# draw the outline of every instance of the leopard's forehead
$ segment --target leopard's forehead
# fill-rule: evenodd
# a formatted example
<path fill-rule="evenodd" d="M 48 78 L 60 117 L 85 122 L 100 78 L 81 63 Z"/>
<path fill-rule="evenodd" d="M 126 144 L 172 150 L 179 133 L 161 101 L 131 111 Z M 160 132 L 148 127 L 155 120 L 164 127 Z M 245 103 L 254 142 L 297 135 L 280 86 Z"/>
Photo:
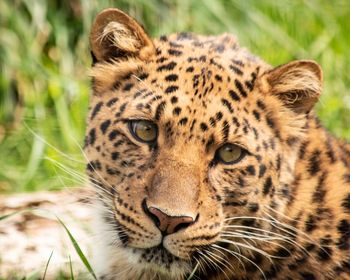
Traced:
<path fill-rule="evenodd" d="M 156 122 L 165 129 L 165 137 L 184 141 L 193 140 L 199 140 L 203 144 L 214 141 L 227 142 L 229 134 L 239 136 L 240 129 L 245 128 L 244 123 L 248 123 L 246 115 L 254 115 L 247 107 L 251 103 L 258 102 L 250 95 L 254 88 L 257 77 L 270 66 L 239 46 L 235 37 L 231 35 L 211 36 L 203 36 L 185 33 L 171 35 L 154 40 L 156 51 L 155 55 L 148 61 L 133 69 L 133 63 L 129 61 L 128 65 L 116 63 L 110 69 L 113 74 L 123 72 L 122 76 L 109 79 L 115 81 L 110 85 L 109 92 L 103 94 L 104 103 L 111 108 L 116 119 L 148 119 Z M 131 66 L 131 71 L 124 70 Z M 231 130 L 235 128 L 235 133 Z"/>
<path fill-rule="evenodd" d="M 233 82 L 243 80 L 244 86 L 251 90 L 254 85 L 255 76 L 252 82 L 247 79 L 270 67 L 266 63 L 250 53 L 245 48 L 241 48 L 238 43 L 236 37 L 230 34 L 226 34 L 218 36 L 204 36 L 188 33 L 178 33 L 167 36 L 163 36 L 153 41 L 156 48 L 156 56 L 155 63 L 161 65 L 156 69 L 158 73 L 165 72 L 180 72 L 185 76 L 193 76 L 197 77 L 208 75 L 210 79 L 212 75 L 216 78 L 213 82 L 220 82 L 224 79 L 220 75 L 220 73 L 226 74 L 228 82 Z"/>

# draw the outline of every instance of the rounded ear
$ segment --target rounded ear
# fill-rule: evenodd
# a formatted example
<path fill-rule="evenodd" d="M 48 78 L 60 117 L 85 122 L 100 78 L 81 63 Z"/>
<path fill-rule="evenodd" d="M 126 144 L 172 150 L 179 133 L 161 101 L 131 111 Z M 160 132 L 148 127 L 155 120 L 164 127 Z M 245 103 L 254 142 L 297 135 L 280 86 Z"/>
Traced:
<path fill-rule="evenodd" d="M 316 62 L 307 60 L 297 60 L 277 67 L 263 74 L 262 79 L 264 79 L 263 84 L 268 88 L 264 90 L 269 94 L 272 94 L 276 96 L 289 108 L 298 113 L 308 113 L 313 107 L 320 97 L 322 90 L 322 69 Z"/>
<path fill-rule="evenodd" d="M 143 60 L 145 60 L 155 52 L 155 48 L 151 40 L 144 30 L 141 25 L 137 23 L 134 19 L 118 9 L 111 8 L 104 10 L 97 15 L 92 26 L 90 36 L 90 42 L 93 58 L 95 62 L 106 61 L 106 60 L 130 57 L 137 57 Z"/>

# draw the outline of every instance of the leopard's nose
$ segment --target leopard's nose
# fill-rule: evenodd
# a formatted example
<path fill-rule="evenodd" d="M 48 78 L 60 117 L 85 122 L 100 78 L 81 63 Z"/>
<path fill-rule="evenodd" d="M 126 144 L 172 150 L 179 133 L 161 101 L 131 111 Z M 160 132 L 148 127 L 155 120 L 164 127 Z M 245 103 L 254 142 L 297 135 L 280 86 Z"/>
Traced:
<path fill-rule="evenodd" d="M 172 216 L 166 213 L 160 209 L 156 207 L 151 206 L 149 208 L 144 200 L 143 207 L 143 208 L 145 212 L 153 221 L 157 227 L 162 233 L 164 235 L 168 235 L 176 232 L 182 229 L 184 229 L 188 227 L 196 221 L 191 217 L 189 216 Z"/>

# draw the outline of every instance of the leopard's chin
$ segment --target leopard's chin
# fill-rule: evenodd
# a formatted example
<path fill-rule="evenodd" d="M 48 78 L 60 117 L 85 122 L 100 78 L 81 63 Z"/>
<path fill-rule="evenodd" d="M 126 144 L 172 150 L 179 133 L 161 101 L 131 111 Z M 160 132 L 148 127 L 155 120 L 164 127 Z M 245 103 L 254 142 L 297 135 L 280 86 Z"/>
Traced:
<path fill-rule="evenodd" d="M 192 264 L 190 259 L 183 259 L 173 254 L 168 250 L 161 245 L 151 248 L 141 249 L 132 249 L 132 253 L 139 255 L 139 264 L 147 270 L 147 269 L 159 272 L 163 274 L 174 275 L 184 275 L 188 273 L 193 269 L 194 265 Z"/>

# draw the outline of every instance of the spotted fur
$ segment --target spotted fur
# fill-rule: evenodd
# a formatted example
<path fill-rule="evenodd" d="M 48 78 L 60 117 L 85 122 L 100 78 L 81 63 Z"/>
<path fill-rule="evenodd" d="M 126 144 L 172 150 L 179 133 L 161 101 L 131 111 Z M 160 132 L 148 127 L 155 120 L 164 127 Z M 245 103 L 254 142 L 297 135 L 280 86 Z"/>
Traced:
<path fill-rule="evenodd" d="M 233 35 L 203 36 L 186 33 L 174 34 L 151 40 L 137 22 L 119 10 L 109 8 L 98 15 L 91 31 L 91 44 L 94 63 L 91 72 L 93 90 L 87 126 L 85 149 L 88 160 L 87 173 L 96 189 L 96 256 L 95 269 L 101 279 L 186 279 L 194 270 L 197 279 L 350 279 L 350 146 L 330 135 L 320 124 L 312 109 L 321 94 L 322 74 L 319 66 L 311 61 L 296 61 L 274 68 L 240 47 Z M 193 223 L 170 234 L 162 234 L 144 206 L 145 201 L 150 201 L 169 215 L 193 217 Z M 137 141 L 131 134 L 128 121 L 141 119 L 150 120 L 157 125 L 159 134 L 156 142 L 150 145 Z M 233 164 L 224 164 L 216 159 L 215 152 L 225 143 L 235 143 L 247 151 L 243 159 Z"/>

